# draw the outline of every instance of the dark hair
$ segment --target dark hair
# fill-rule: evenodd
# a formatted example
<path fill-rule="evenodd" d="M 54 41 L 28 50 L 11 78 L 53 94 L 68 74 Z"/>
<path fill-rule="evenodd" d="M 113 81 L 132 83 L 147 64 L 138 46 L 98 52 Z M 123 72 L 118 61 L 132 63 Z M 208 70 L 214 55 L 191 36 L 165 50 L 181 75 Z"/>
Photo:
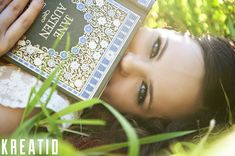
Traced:
<path fill-rule="evenodd" d="M 157 134 L 182 130 L 188 130 L 202 128 L 208 126 L 211 119 L 215 119 L 218 125 L 228 123 L 228 110 L 233 114 L 235 113 L 235 60 L 234 41 L 229 41 L 223 38 L 216 37 L 204 36 L 204 37 L 196 39 L 202 48 L 204 56 L 205 68 L 205 73 L 203 97 L 203 108 L 187 117 L 171 121 L 153 118 L 154 119 L 144 119 L 126 115 L 127 119 L 132 123 L 140 137 Z M 85 148 L 98 145 L 111 143 L 125 141 L 125 135 L 120 126 L 115 119 L 111 117 L 112 115 L 102 107 L 96 106 L 92 110 L 88 110 L 84 113 L 84 117 L 95 117 L 104 119 L 108 121 L 108 126 L 100 128 L 95 127 L 91 128 L 87 127 L 87 132 L 91 134 L 91 137 L 87 138 L 81 137 L 76 138 L 72 137 L 67 137 L 67 139 L 75 144 L 79 148 Z M 147 156 L 167 146 L 171 141 L 165 141 L 163 142 L 142 146 L 140 155 Z M 226 99 L 227 95 L 230 106 Z"/>
<path fill-rule="evenodd" d="M 234 113 L 235 101 L 235 56 L 234 43 L 233 41 L 229 41 L 223 38 L 216 37 L 204 36 L 204 37 L 197 39 L 202 48 L 204 53 L 205 70 L 204 91 L 203 104 L 208 110 L 207 114 L 209 118 L 215 118 L 219 122 L 227 122 L 228 118 L 228 111 Z M 227 95 L 229 101 L 225 100 Z"/>

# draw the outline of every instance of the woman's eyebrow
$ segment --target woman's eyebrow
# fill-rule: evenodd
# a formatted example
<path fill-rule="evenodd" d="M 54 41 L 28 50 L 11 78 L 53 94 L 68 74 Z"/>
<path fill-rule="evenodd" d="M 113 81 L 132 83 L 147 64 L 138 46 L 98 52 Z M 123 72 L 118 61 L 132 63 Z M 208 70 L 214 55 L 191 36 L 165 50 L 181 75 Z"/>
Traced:
<path fill-rule="evenodd" d="M 163 46 L 160 50 L 160 54 L 158 55 L 157 60 L 160 60 L 162 57 L 164 53 L 166 48 L 167 48 L 168 44 L 168 38 L 167 38 L 164 45 Z"/>
<path fill-rule="evenodd" d="M 149 88 L 150 98 L 148 106 L 148 110 L 150 110 L 153 102 L 153 94 L 154 96 L 153 91 L 154 93 L 152 81 L 150 79 L 150 84 Z"/>

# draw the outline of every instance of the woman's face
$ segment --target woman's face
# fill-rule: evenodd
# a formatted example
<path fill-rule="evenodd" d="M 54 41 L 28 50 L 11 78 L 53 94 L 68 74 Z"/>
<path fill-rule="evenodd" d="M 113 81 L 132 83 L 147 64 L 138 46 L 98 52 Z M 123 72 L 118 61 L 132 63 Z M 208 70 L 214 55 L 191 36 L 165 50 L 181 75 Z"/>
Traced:
<path fill-rule="evenodd" d="M 174 119 L 196 111 L 200 106 L 202 90 L 202 86 L 204 75 L 204 64 L 202 51 L 198 43 L 187 35 L 183 35 L 171 30 L 159 29 L 141 28 L 137 33 L 128 48 L 125 55 L 116 69 L 101 98 L 121 111 L 127 113 L 138 115 L 144 117 L 156 117 Z"/>

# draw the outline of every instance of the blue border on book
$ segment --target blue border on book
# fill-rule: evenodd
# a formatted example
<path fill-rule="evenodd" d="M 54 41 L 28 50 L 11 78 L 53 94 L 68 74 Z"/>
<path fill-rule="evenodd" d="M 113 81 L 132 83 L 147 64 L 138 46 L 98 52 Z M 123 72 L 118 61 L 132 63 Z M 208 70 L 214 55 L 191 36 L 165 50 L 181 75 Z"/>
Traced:
<path fill-rule="evenodd" d="M 116 34 L 109 46 L 106 50 L 105 53 L 113 54 L 113 58 L 111 60 L 104 55 L 101 59 L 101 60 L 97 65 L 97 66 L 89 80 L 89 81 L 84 85 L 88 87 L 83 89 L 81 94 L 79 95 L 84 99 L 88 99 L 94 96 L 95 92 L 98 88 L 98 87 L 105 77 L 105 76 L 111 67 L 121 50 L 126 41 L 133 30 L 140 19 L 140 16 L 118 3 L 113 0 L 109 0 L 107 1 L 126 12 L 128 14 L 122 25 L 119 30 Z M 89 86 L 93 87 L 93 92 L 88 89 L 90 88 Z M 96 80 L 98 85 L 93 85 L 93 84 Z M 105 69 L 105 70 L 103 69 L 104 67 Z"/>

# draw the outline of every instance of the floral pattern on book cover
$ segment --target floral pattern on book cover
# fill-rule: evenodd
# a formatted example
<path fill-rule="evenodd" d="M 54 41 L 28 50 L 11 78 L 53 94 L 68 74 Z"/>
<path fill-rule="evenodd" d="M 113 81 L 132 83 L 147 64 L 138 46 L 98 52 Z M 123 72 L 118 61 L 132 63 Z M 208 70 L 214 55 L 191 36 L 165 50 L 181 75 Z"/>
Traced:
<path fill-rule="evenodd" d="M 105 51 L 119 29 L 121 25 L 124 21 L 127 15 L 125 12 L 104 0 L 71 0 L 72 4 L 73 2 L 78 11 L 84 13 L 84 19 L 87 23 L 84 28 L 84 33 L 78 40 L 77 46 L 72 45 L 70 51 L 57 51 L 51 48 L 45 47 L 41 47 L 38 45 L 32 45 L 31 41 L 24 36 L 18 43 L 14 49 L 13 53 L 38 68 L 41 69 L 49 75 L 54 70 L 57 65 L 63 64 L 63 73 L 61 79 L 63 83 L 80 92 L 85 84 L 102 56 L 105 55 Z"/>

